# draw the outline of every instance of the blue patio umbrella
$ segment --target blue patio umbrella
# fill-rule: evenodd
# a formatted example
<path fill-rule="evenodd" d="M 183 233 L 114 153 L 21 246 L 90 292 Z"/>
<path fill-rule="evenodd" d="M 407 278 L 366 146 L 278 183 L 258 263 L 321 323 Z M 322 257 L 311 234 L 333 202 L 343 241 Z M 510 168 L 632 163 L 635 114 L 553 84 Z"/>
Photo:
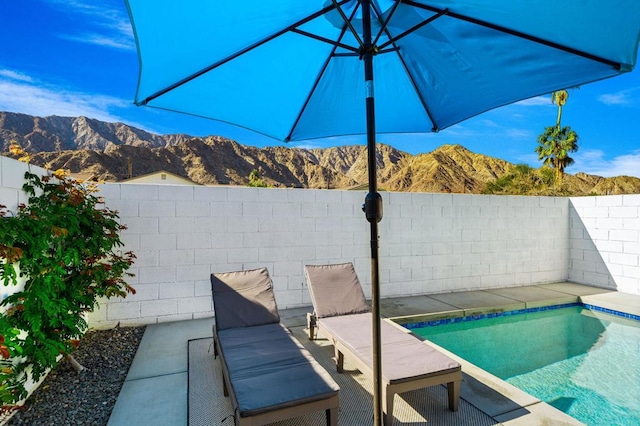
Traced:
<path fill-rule="evenodd" d="M 365 199 L 365 216 L 370 223 L 372 292 L 374 364 L 374 423 L 381 422 L 378 244 L 378 222 L 383 216 L 376 181 L 375 138 L 377 133 L 409 133 L 437 131 L 488 110 L 523 99 L 619 75 L 634 69 L 640 36 L 640 2 L 636 0 L 585 1 L 573 0 L 256 0 L 234 1 L 192 0 L 126 0 L 138 47 L 140 71 L 135 103 L 228 122 L 287 142 L 342 135 L 367 134 L 369 191 Z"/>

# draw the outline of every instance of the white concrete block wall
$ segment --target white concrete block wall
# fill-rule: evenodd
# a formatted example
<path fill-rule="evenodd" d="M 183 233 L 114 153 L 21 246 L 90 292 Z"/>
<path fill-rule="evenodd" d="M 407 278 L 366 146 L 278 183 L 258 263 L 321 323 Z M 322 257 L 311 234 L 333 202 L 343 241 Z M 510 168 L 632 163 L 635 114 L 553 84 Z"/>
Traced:
<path fill-rule="evenodd" d="M 211 273 L 267 266 L 273 280 L 279 308 L 310 305 L 310 300 L 303 273 L 304 264 L 354 262 L 367 296 L 371 295 L 369 226 L 361 209 L 366 192 L 358 191 L 171 186 L 104 184 L 101 191 L 109 206 L 119 211 L 121 220 L 129 228 L 121 234 L 127 248 L 136 252 L 139 258 L 131 271 L 137 275 L 130 281 L 138 293 L 121 300 L 104 301 L 100 310 L 92 318 L 94 325 L 147 323 L 213 316 L 209 278 Z M 510 286 L 566 280 L 568 260 L 567 198 L 519 197 L 410 193 L 383 193 L 384 219 L 379 225 L 381 294 L 385 297 Z"/>
<path fill-rule="evenodd" d="M 569 279 L 575 282 L 614 289 L 625 293 L 640 294 L 640 195 L 621 195 L 617 196 L 583 197 L 570 197 L 570 219 L 569 240 L 570 248 Z"/>
<path fill-rule="evenodd" d="M 524 285 L 544 282 L 563 281 L 567 279 L 567 226 L 568 202 L 562 198 L 489 196 L 453 194 L 389 193 L 390 206 L 381 227 L 381 261 L 383 282 L 382 297 L 428 293 L 434 293 Z"/>
<path fill-rule="evenodd" d="M 303 264 L 348 261 L 368 266 L 367 237 L 368 225 L 355 209 L 361 202 L 362 193 L 334 191 L 312 191 L 297 189 L 265 189 L 234 187 L 203 187 L 105 184 L 100 187 L 108 206 L 119 211 L 120 219 L 129 228 L 121 234 L 127 250 L 133 250 L 138 258 L 131 271 L 135 274 L 130 283 L 138 291 L 124 300 L 116 299 L 102 302 L 100 311 L 91 317 L 92 325 L 148 323 L 204 317 L 213 315 L 209 277 L 211 273 L 267 266 L 274 283 L 278 303 L 281 308 L 310 304 L 310 299 L 304 283 Z"/>
<path fill-rule="evenodd" d="M 9 211 L 15 212 L 19 203 L 27 203 L 27 195 L 21 190 L 24 183 L 24 176 L 27 171 L 39 175 L 44 175 L 47 171 L 42 168 L 24 163 L 7 157 L 0 156 L 0 204 L 4 205 Z"/>
<path fill-rule="evenodd" d="M 121 236 L 127 250 L 135 251 L 138 258 L 131 271 L 136 275 L 128 280 L 138 292 L 123 299 L 104 300 L 90 319 L 93 326 L 151 323 L 213 316 L 209 279 L 210 273 L 267 266 L 273 279 L 279 308 L 310 305 L 310 301 L 303 274 L 304 264 L 354 262 L 367 296 L 371 294 L 369 225 L 361 209 L 366 191 L 312 190 L 130 184 L 103 184 L 100 191 L 109 207 L 118 211 L 122 222 L 129 227 Z M 383 193 L 384 218 L 379 227 L 381 295 L 385 297 L 514 286 L 569 280 L 592 285 L 614 287 L 621 291 L 638 293 L 639 221 L 640 196 L 570 198 L 412 193 Z M 0 203 L 11 206 L 26 200 L 19 189 L 26 165 L 0 157 Z"/>

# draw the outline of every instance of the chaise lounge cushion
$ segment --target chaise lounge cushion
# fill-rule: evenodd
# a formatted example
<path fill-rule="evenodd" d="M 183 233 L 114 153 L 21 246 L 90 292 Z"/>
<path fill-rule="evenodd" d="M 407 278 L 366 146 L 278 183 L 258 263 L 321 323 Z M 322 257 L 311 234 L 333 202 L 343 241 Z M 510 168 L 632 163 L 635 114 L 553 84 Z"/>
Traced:
<path fill-rule="evenodd" d="M 253 270 L 211 274 L 211 281 L 215 312 L 216 327 L 218 331 L 230 328 L 243 327 L 249 327 L 257 325 L 279 323 L 280 319 L 272 287 L 272 283 L 266 267 Z"/>
<path fill-rule="evenodd" d="M 280 322 L 274 295 L 272 283 L 266 268 L 254 270 L 211 274 L 211 281 L 215 312 L 215 322 L 213 330 L 215 348 L 222 361 L 224 382 L 233 400 L 236 424 L 264 424 L 323 409 L 327 412 L 327 424 L 337 426 L 339 402 L 339 386 L 311 355 Z"/>
<path fill-rule="evenodd" d="M 223 330 L 219 332 L 219 340 L 222 354 L 229 371 L 231 385 L 236 396 L 241 417 L 249 417 L 273 410 L 326 399 L 338 393 L 339 387 L 330 376 L 311 355 L 291 334 L 282 324 L 268 324 L 252 327 Z"/>
<path fill-rule="evenodd" d="M 315 282 L 314 286 L 309 287 L 316 317 L 321 318 L 370 312 L 370 308 L 367 303 L 360 283 L 356 274 L 352 263 L 342 263 L 344 264 L 321 265 L 305 265 L 305 272 L 308 282 Z"/>
<path fill-rule="evenodd" d="M 385 383 L 392 384 L 407 382 L 460 370 L 460 364 L 450 358 L 417 338 L 382 320 L 381 325 L 382 357 L 382 378 Z M 338 317 L 324 318 L 321 323 L 325 331 L 332 336 L 368 365 L 373 365 L 373 352 L 371 335 L 362 330 L 370 330 L 372 326 L 372 315 L 367 313 Z"/>
<path fill-rule="evenodd" d="M 336 352 L 336 364 L 338 371 L 342 372 L 345 355 L 351 357 L 359 370 L 370 376 L 374 374 L 372 327 L 373 315 L 369 310 L 364 310 L 358 300 L 363 299 L 364 295 L 352 264 L 340 264 L 342 265 L 306 266 L 305 270 L 316 316 L 308 315 L 309 338 L 314 339 L 315 327 L 329 338 Z M 462 379 L 461 365 L 415 336 L 387 321 L 381 321 L 381 379 L 383 386 L 382 408 L 385 414 L 384 419 L 385 426 L 391 426 L 393 422 L 393 408 L 395 394 L 447 383 L 449 410 L 458 411 L 460 387 Z M 340 297 L 344 294 L 349 297 Z"/>

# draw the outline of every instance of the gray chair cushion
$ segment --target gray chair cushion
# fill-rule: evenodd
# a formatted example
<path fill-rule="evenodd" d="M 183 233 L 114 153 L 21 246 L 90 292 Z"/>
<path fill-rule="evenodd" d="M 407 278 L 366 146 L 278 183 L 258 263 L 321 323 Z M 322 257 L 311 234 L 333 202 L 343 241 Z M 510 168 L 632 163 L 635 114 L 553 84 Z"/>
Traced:
<path fill-rule="evenodd" d="M 215 273 L 211 275 L 211 282 L 215 313 L 216 329 L 221 330 L 239 327 L 247 327 L 266 324 L 278 323 L 280 320 L 270 278 L 266 267 L 254 270 L 222 273 Z"/>
<path fill-rule="evenodd" d="M 381 325 L 382 368 L 383 382 L 387 384 L 394 384 L 406 382 L 460 370 L 460 364 L 432 347 L 427 345 L 417 337 L 402 330 L 382 320 Z M 372 316 L 370 312 L 361 314 L 338 317 L 324 318 L 320 320 L 320 327 L 338 341 L 342 343 L 352 353 L 372 368 L 373 364 L 373 352 L 371 331 L 372 327 Z"/>
<path fill-rule="evenodd" d="M 370 311 L 352 262 L 343 264 L 323 265 L 305 265 L 305 272 L 316 316 L 320 318 L 361 313 Z"/>
<path fill-rule="evenodd" d="M 340 388 L 327 372 L 297 340 L 280 324 L 269 324 L 260 326 L 219 331 L 219 340 L 223 358 L 229 372 L 231 385 L 236 396 L 241 417 L 249 417 L 273 410 L 295 406 L 301 404 L 325 399 L 337 394 Z"/>

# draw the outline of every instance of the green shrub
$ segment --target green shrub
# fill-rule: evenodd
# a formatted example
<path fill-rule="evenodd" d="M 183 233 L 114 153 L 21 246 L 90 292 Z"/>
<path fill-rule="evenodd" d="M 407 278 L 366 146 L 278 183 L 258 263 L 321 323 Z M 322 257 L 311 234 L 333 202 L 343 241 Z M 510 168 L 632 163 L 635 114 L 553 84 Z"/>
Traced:
<path fill-rule="evenodd" d="M 258 170 L 254 169 L 253 169 L 249 176 L 249 181 L 248 186 L 253 187 L 260 187 L 265 188 L 269 186 L 266 182 L 261 176 Z"/>
<path fill-rule="evenodd" d="M 132 252 L 123 253 L 117 249 L 123 245 L 118 232 L 127 228 L 119 223 L 117 213 L 103 206 L 95 185 L 85 185 L 61 175 L 39 177 L 27 171 L 23 188 L 29 198 L 27 205 L 21 204 L 15 213 L 8 212 L 5 206 L 0 207 L 0 280 L 4 286 L 14 286 L 20 277 L 25 281 L 24 289 L 10 295 L 0 302 L 0 385 L 0 402 L 6 410 L 28 395 L 24 386 L 29 378 L 36 381 L 49 369 L 55 366 L 60 355 L 69 355 L 77 346 L 88 325 L 83 316 L 97 307 L 99 297 L 124 296 L 135 291 L 122 277 L 133 275 L 127 272 L 136 257 Z"/>

